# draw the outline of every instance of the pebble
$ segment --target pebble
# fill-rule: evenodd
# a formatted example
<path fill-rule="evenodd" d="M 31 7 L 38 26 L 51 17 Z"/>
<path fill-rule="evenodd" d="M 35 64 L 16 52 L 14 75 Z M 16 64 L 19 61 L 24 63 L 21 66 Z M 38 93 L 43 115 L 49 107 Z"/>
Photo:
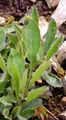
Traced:
<path fill-rule="evenodd" d="M 48 27 L 49 24 L 43 16 L 40 16 L 39 21 L 39 26 L 41 37 L 42 40 L 45 35 L 47 31 Z"/>
<path fill-rule="evenodd" d="M 61 103 L 64 105 L 66 105 L 66 96 L 62 98 Z"/>
<path fill-rule="evenodd" d="M 64 94 L 66 97 L 66 76 L 65 74 L 63 81 L 63 88 Z"/>
<path fill-rule="evenodd" d="M 0 26 L 5 25 L 6 21 L 5 18 L 4 18 L 0 16 Z"/>
<path fill-rule="evenodd" d="M 66 60 L 66 41 L 65 40 L 59 48 L 57 55 L 57 60 L 60 65 L 62 65 L 64 62 L 64 60 Z M 65 62 L 66 63 L 66 61 Z"/>
<path fill-rule="evenodd" d="M 56 9 L 53 13 L 51 17 L 56 21 L 57 25 L 57 27 L 58 27 L 63 24 L 66 20 L 66 0 L 60 0 L 58 5 Z M 55 1 L 56 0 L 54 0 L 54 1 Z"/>
<path fill-rule="evenodd" d="M 35 0 L 31 0 L 29 1 L 36 2 L 36 0 Z"/>
<path fill-rule="evenodd" d="M 63 119 L 61 120 L 66 120 L 66 111 L 62 112 L 60 115 L 59 113 L 59 118 Z"/>
<path fill-rule="evenodd" d="M 57 5 L 59 2 L 59 0 L 46 0 L 47 4 L 48 4 L 49 8 L 57 6 Z"/>

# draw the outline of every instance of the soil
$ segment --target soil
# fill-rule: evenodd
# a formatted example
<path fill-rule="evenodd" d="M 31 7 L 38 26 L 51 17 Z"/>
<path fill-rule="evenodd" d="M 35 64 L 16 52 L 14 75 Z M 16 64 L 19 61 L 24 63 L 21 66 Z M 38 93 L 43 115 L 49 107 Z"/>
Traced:
<path fill-rule="evenodd" d="M 6 1 L 8 0 L 0 0 L 0 16 L 4 17 L 4 19 L 5 17 L 7 21 L 10 16 L 14 16 L 15 20 L 18 20 L 25 15 L 26 12 L 27 14 L 28 10 L 30 10 L 33 5 L 36 5 L 37 8 L 39 12 L 40 17 L 41 15 L 43 16 L 48 20 L 49 20 L 51 15 L 55 9 L 56 8 L 53 8 L 49 9 L 45 1 L 46 0 L 39 0 L 35 3 L 29 1 L 31 0 L 13 0 L 12 4 L 10 4 Z M 51 91 L 53 94 L 52 98 L 48 97 L 50 98 L 46 99 L 43 98 L 43 105 L 47 107 L 47 110 L 48 108 L 51 112 L 52 113 L 58 117 L 59 113 L 60 113 L 66 109 L 66 106 L 62 106 L 62 104 L 60 102 L 63 96 L 61 96 L 61 94 L 63 95 L 63 90 L 60 90 L 56 88 L 56 90 L 53 88 Z M 66 26 L 66 24 L 65 24 L 59 29 L 64 33 L 64 31 L 66 35 L 66 31 L 64 26 Z M 54 117 L 50 116 L 49 117 L 47 120 L 55 120 Z M 54 94 L 55 93 L 57 94 Z M 56 97 L 58 98 L 55 98 Z M 54 98 L 56 99 L 53 99 Z"/>
<path fill-rule="evenodd" d="M 13 1 L 12 5 L 9 5 L 8 2 L 4 2 L 4 0 L 1 1 L 1 0 L 0 1 L 0 16 L 2 16 L 6 18 L 6 19 L 11 15 L 12 15 L 16 18 L 14 19 L 18 19 L 24 16 L 26 12 L 30 9 L 32 9 L 30 8 L 34 5 L 36 5 L 39 12 L 39 15 L 42 15 L 49 19 L 50 17 L 50 16 L 55 8 L 51 9 L 49 9 L 45 1 L 43 0 L 39 1 L 39 0 L 35 3 L 34 3 L 29 0 L 25 1 L 27 0 L 13 0 Z"/>

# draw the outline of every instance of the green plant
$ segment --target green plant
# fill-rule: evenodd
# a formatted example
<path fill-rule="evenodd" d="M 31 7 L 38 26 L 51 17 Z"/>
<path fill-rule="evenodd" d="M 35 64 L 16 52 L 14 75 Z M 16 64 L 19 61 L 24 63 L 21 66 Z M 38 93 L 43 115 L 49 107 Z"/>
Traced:
<path fill-rule="evenodd" d="M 14 120 L 15 118 L 19 120 L 25 120 L 30 118 L 34 115 L 35 109 L 36 108 L 40 107 L 42 104 L 42 100 L 40 96 L 45 93 L 48 89 L 49 88 L 48 86 L 44 86 L 37 88 L 36 89 L 35 83 L 47 69 L 51 66 L 52 62 L 51 58 L 56 52 L 59 46 L 62 41 L 62 37 L 55 39 L 56 29 L 56 24 L 54 20 L 52 19 L 50 22 L 47 34 L 46 35 L 46 40 L 44 43 L 41 41 L 39 27 L 39 20 L 38 13 L 35 7 L 32 10 L 32 14 L 29 18 L 29 16 L 26 16 L 23 26 L 21 26 L 16 23 L 9 24 L 9 25 L 4 28 L 0 28 L 0 70 L 1 68 L 0 77 L 0 111 L 3 116 L 4 116 L 3 120 L 5 119 L 12 120 L 12 119 Z M 62 83 L 60 80 L 59 84 L 61 84 L 58 86 L 62 87 Z M 58 78 L 58 80 L 56 79 L 58 82 L 59 80 Z"/>

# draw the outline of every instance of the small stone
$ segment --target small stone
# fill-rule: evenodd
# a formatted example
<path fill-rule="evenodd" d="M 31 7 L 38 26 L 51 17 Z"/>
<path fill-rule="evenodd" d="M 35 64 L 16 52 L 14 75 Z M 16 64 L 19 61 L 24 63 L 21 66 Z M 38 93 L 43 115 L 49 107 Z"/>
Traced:
<path fill-rule="evenodd" d="M 36 0 L 35 0 L 31 0 L 29 1 L 36 2 Z"/>
<path fill-rule="evenodd" d="M 40 84 L 42 84 L 42 79 L 39 79 L 36 81 Z"/>
<path fill-rule="evenodd" d="M 49 8 L 57 6 L 57 5 L 59 2 L 59 0 L 46 0 L 47 3 Z"/>
<path fill-rule="evenodd" d="M 0 16 L 0 26 L 5 25 L 6 21 L 5 18 L 4 18 Z"/>
<path fill-rule="evenodd" d="M 63 24 L 66 20 L 66 0 L 60 0 L 58 5 L 56 9 L 53 13 L 51 17 L 56 21 L 58 27 Z M 54 0 L 54 1 L 55 1 L 56 0 Z"/>
<path fill-rule="evenodd" d="M 66 76 L 65 74 L 63 81 L 63 88 L 64 94 L 66 97 Z"/>
<path fill-rule="evenodd" d="M 57 55 L 57 60 L 59 64 L 63 67 L 65 67 L 66 63 L 66 42 L 65 40 L 59 48 Z"/>
<path fill-rule="evenodd" d="M 66 105 L 66 97 L 63 97 L 61 101 L 62 104 L 65 105 Z"/>
<path fill-rule="evenodd" d="M 66 111 L 62 112 L 59 116 L 59 118 L 63 119 L 61 120 L 66 120 Z"/>

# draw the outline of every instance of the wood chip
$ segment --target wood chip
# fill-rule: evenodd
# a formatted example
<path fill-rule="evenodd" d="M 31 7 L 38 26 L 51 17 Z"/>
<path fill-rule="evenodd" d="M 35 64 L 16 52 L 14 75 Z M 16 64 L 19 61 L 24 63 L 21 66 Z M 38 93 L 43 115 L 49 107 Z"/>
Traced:
<path fill-rule="evenodd" d="M 61 103 L 64 105 L 66 105 L 66 96 L 62 98 Z"/>

